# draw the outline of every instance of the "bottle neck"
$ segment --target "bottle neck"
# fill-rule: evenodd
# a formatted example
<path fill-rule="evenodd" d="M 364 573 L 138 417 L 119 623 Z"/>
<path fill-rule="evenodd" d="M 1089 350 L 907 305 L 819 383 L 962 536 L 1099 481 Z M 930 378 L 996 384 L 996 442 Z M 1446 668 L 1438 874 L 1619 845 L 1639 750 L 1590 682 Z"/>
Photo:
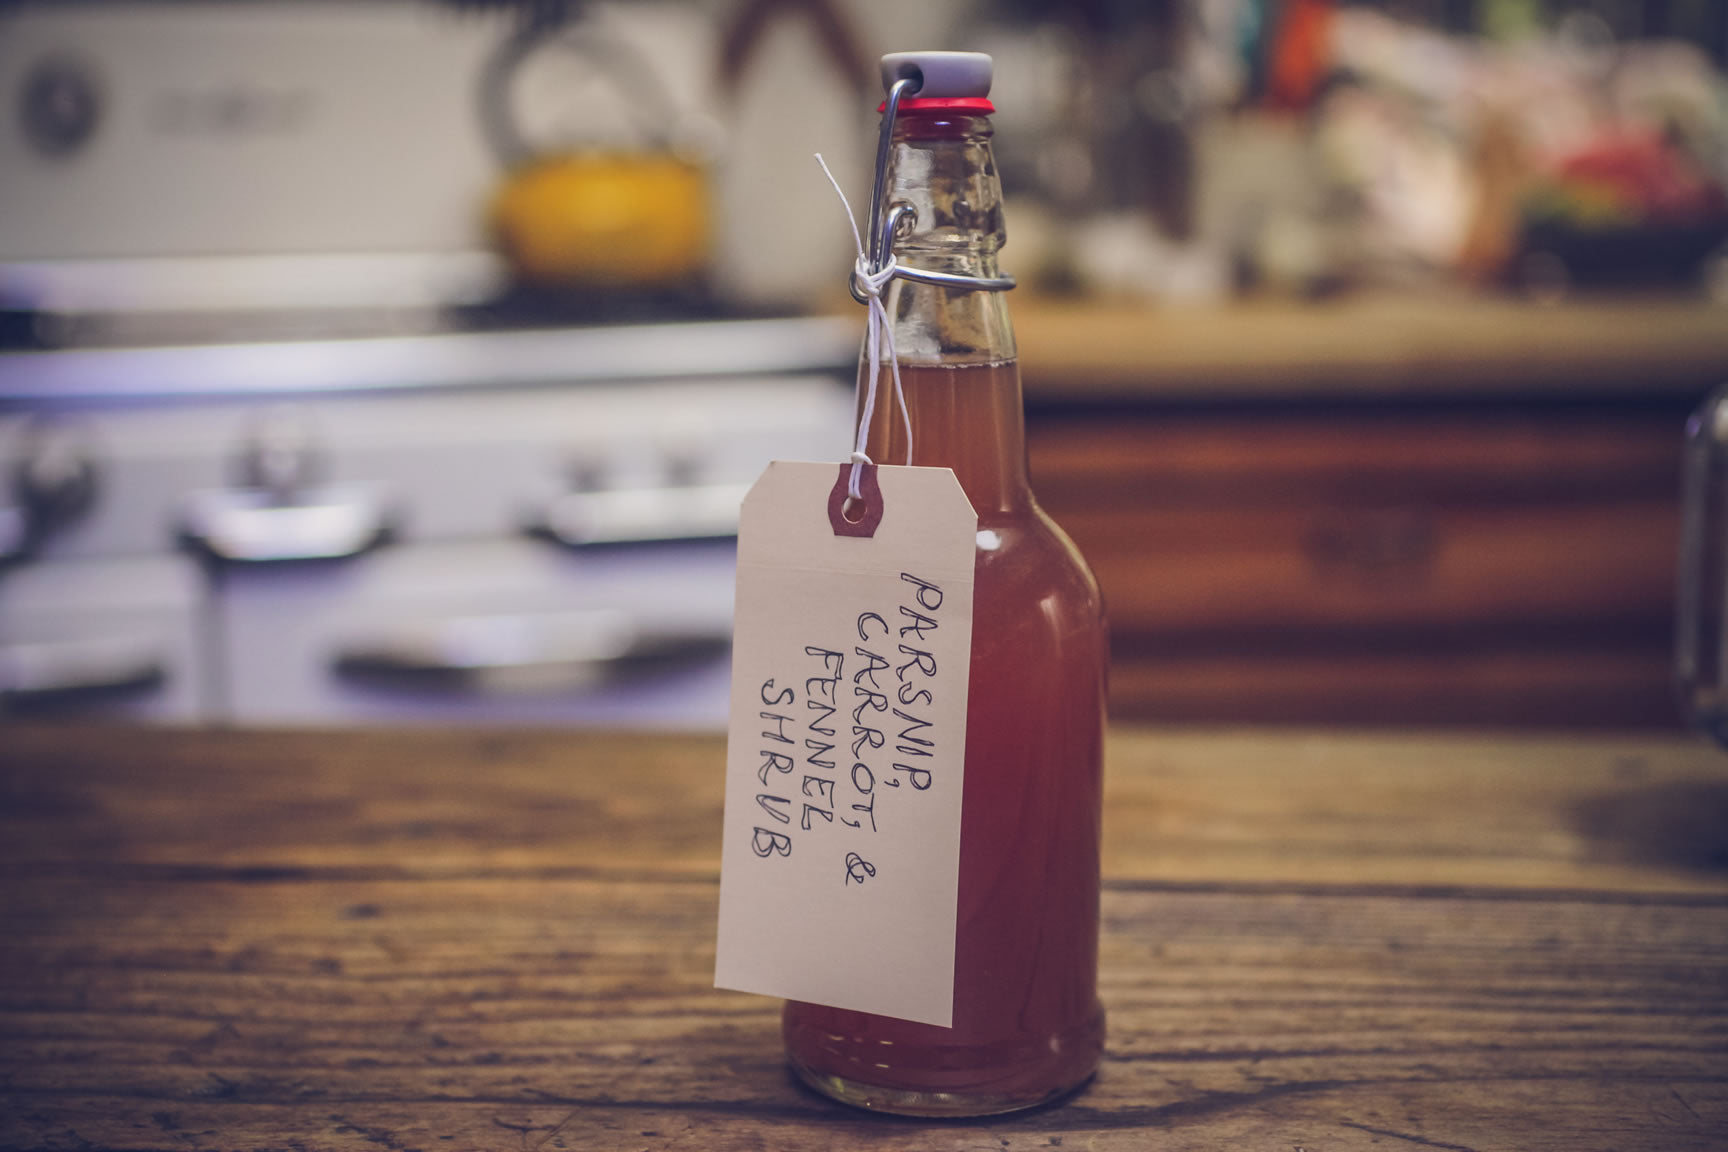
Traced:
<path fill-rule="evenodd" d="M 903 410 L 886 369 L 868 434 L 866 451 L 877 463 L 900 464 L 908 461 L 906 412 L 910 417 L 912 436 L 910 463 L 920 466 L 952 468 L 981 521 L 998 514 L 1017 514 L 1029 510 L 1033 501 L 1028 480 L 1021 387 L 1017 365 L 1011 361 L 997 364 L 922 365 L 901 363 L 901 382 L 906 404 Z"/>
<path fill-rule="evenodd" d="M 895 278 L 886 296 L 912 434 L 912 463 L 953 469 L 982 520 L 992 514 L 1021 512 L 1030 507 L 1021 392 L 1013 333 L 1004 292 L 964 291 Z M 992 131 L 987 116 L 943 111 L 903 111 L 897 121 L 890 156 L 887 204 L 908 203 L 916 210 L 916 224 L 895 238 L 893 249 L 899 262 L 918 268 L 983 277 L 998 276 L 997 253 L 1005 242 L 1000 186 L 990 144 Z M 884 364 L 866 451 L 877 462 L 898 464 L 907 460 L 906 417 Z"/>

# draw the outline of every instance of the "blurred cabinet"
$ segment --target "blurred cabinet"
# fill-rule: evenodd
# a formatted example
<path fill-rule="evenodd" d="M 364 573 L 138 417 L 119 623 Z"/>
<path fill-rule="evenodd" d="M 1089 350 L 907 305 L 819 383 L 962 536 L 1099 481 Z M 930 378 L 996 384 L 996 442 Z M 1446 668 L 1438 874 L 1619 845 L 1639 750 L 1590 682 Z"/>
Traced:
<path fill-rule="evenodd" d="M 1679 524 L 1680 445 L 1685 417 L 1698 395 L 1692 385 L 1592 387 L 1587 396 L 1475 385 L 1454 394 L 1435 384 L 1416 396 L 1368 386 L 1318 397 L 1268 389 L 1206 401 L 1164 387 L 1155 358 L 1138 393 L 1122 375 L 1106 388 L 1064 385 L 1047 361 L 1029 366 L 1029 454 L 1039 499 L 1086 553 L 1103 586 L 1112 624 L 1114 717 L 1171 721 L 1602 726 L 1672 726 L 1680 721 L 1670 673 Z"/>

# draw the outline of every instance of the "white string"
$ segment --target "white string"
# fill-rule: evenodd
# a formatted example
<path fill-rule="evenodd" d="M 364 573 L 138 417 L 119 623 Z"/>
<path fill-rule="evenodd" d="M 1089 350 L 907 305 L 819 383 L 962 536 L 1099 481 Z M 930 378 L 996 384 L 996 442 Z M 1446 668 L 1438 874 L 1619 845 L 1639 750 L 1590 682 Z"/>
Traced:
<path fill-rule="evenodd" d="M 899 373 L 892 328 L 882 296 L 884 290 L 895 276 L 896 260 L 891 250 L 883 267 L 872 269 L 854 216 L 843 190 L 818 152 L 815 157 L 840 199 L 852 230 L 857 251 L 853 280 L 868 300 L 866 351 L 868 377 L 851 459 L 852 467 L 848 493 L 852 499 L 862 499 L 860 485 L 863 466 L 873 464 L 865 452 L 876 401 L 881 362 L 885 356 L 890 367 L 896 396 L 899 401 L 907 438 L 906 463 L 912 462 L 912 426 Z"/>

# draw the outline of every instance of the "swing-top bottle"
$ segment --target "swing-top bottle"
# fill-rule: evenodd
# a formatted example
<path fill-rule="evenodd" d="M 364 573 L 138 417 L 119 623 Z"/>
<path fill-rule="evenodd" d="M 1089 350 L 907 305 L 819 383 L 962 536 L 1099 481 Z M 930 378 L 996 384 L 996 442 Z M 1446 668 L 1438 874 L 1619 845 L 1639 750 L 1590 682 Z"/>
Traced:
<path fill-rule="evenodd" d="M 937 283 L 897 276 L 886 291 L 905 399 L 903 411 L 884 366 L 868 434 L 868 456 L 879 463 L 907 463 L 907 418 L 911 424 L 912 465 L 952 468 L 978 516 L 974 609 L 964 774 L 952 1028 L 797 1002 L 787 1003 L 782 1025 L 790 1062 L 815 1089 L 861 1107 L 917 1115 L 981 1115 L 1035 1106 L 1069 1092 L 1093 1075 L 1101 1055 L 1105 1020 L 1097 992 L 1101 778 L 1106 656 L 1105 626 L 1098 586 L 1073 544 L 1038 506 L 1029 487 L 1020 381 L 998 254 L 1005 241 L 1000 188 L 991 149 L 990 58 L 966 53 L 905 53 L 883 58 L 884 86 L 905 80 L 894 117 L 876 211 L 905 219 L 888 233 L 900 268 L 939 274 Z"/>

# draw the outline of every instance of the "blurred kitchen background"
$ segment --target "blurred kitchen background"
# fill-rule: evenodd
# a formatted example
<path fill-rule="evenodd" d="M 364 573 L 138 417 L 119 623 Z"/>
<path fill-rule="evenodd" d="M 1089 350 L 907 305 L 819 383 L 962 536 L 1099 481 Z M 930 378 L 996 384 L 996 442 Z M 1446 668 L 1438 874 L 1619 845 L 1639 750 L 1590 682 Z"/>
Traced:
<path fill-rule="evenodd" d="M 1125 720 L 1672 727 L 1683 718 L 1673 670 L 1685 418 L 1728 371 L 1728 5 L 1715 0 L 664 0 L 638 3 L 457 0 L 0 1 L 0 716 L 249 724 L 498 723 L 718 726 L 724 721 L 736 503 L 768 458 L 843 459 L 861 317 L 844 290 L 852 237 L 811 153 L 821 151 L 858 204 L 866 200 L 880 52 L 914 46 L 984 50 L 997 57 L 996 114 L 1035 488 L 1095 564 L 1112 611 L 1114 717 Z"/>

